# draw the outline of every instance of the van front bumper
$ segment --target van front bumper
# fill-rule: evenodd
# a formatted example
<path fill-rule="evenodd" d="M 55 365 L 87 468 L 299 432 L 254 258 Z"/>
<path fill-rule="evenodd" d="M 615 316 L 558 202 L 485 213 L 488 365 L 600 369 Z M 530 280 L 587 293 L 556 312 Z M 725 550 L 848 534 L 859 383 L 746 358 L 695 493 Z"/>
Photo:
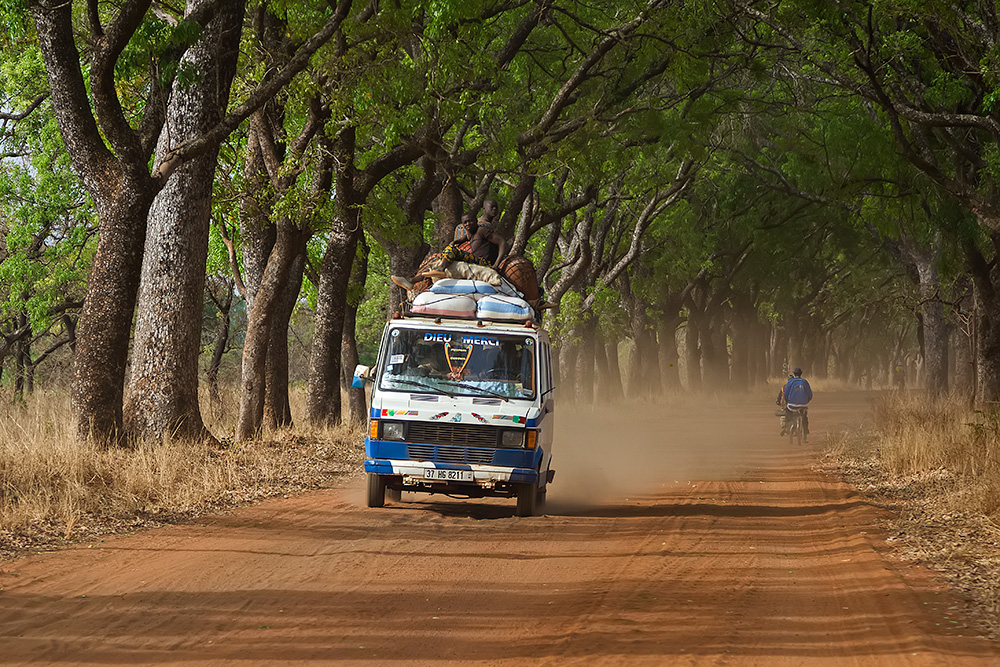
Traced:
<path fill-rule="evenodd" d="M 472 472 L 473 481 L 457 482 L 491 489 L 498 484 L 504 485 L 529 483 L 537 484 L 540 476 L 536 470 L 528 468 L 514 468 L 477 464 L 448 464 L 425 461 L 367 458 L 364 464 L 365 471 L 373 474 L 398 476 L 402 478 L 404 486 L 412 484 L 438 484 L 439 480 L 429 479 L 425 471 L 436 469 Z"/>

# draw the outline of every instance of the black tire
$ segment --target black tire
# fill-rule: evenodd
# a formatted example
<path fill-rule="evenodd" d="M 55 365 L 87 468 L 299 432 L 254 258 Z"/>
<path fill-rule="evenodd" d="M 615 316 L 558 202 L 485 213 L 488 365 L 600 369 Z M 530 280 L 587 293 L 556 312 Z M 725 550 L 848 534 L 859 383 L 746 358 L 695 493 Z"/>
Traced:
<path fill-rule="evenodd" d="M 792 426 L 789 432 L 790 438 L 790 443 L 800 446 L 802 445 L 803 429 L 803 424 L 801 414 L 797 414 L 793 417 Z"/>
<path fill-rule="evenodd" d="M 401 503 L 401 497 L 402 491 L 398 489 L 387 488 L 385 493 L 387 500 L 393 503 Z"/>
<path fill-rule="evenodd" d="M 547 496 L 547 485 L 539 489 L 537 493 L 535 512 L 538 515 L 543 515 L 545 512 Z"/>
<path fill-rule="evenodd" d="M 538 488 L 535 484 L 520 484 L 517 489 L 517 495 L 516 516 L 521 517 L 529 517 L 537 514 Z"/>
<path fill-rule="evenodd" d="M 386 487 L 386 483 L 384 477 L 373 473 L 368 473 L 367 488 L 367 507 L 383 507 L 385 503 Z"/>

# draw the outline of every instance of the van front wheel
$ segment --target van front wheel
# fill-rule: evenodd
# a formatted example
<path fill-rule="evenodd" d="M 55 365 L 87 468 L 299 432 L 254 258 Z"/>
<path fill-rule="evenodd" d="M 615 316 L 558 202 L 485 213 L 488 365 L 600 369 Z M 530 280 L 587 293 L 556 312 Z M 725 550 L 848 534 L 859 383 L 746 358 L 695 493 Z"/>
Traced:
<path fill-rule="evenodd" d="M 368 473 L 367 488 L 367 507 L 384 507 L 385 501 L 386 483 L 384 477 L 373 473 Z"/>
<path fill-rule="evenodd" d="M 520 484 L 517 489 L 517 495 L 516 516 L 523 517 L 534 516 L 537 512 L 539 492 L 538 487 L 534 484 Z"/>

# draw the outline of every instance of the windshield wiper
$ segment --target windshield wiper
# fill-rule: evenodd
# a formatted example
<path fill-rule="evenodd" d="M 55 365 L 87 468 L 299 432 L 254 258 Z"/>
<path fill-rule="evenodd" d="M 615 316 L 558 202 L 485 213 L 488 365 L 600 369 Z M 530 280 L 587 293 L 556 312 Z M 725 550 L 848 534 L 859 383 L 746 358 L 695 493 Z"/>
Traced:
<path fill-rule="evenodd" d="M 420 387 L 433 391 L 442 393 L 450 397 L 455 397 L 455 394 L 449 392 L 435 386 L 421 382 L 404 379 L 398 379 L 388 378 L 388 381 L 399 384 L 403 384 Z"/>
<path fill-rule="evenodd" d="M 457 382 L 446 381 L 443 383 L 453 386 L 481 391 L 501 399 L 505 401 L 509 401 L 509 397 L 475 385 Z"/>

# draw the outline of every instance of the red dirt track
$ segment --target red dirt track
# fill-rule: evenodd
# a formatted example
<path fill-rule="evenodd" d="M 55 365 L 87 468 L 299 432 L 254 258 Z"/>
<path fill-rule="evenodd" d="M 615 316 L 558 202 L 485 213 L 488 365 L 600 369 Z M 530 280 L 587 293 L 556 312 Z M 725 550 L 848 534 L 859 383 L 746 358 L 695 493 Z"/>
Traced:
<path fill-rule="evenodd" d="M 899 563 L 879 550 L 878 513 L 849 487 L 812 469 L 825 435 L 855 420 L 863 410 L 863 397 L 821 393 L 811 410 L 813 442 L 799 449 L 779 437 L 767 400 L 694 410 L 643 407 L 600 414 L 560 415 L 562 432 L 553 463 L 557 471 L 545 517 L 515 518 L 513 501 L 466 501 L 406 494 L 402 503 L 375 510 L 362 507 L 362 482 L 205 518 L 199 525 L 175 526 L 0 564 L 0 664 L 399 664 L 896 665 L 1000 665 L 998 646 L 980 637 L 950 610 L 956 601 L 921 568 Z"/>

